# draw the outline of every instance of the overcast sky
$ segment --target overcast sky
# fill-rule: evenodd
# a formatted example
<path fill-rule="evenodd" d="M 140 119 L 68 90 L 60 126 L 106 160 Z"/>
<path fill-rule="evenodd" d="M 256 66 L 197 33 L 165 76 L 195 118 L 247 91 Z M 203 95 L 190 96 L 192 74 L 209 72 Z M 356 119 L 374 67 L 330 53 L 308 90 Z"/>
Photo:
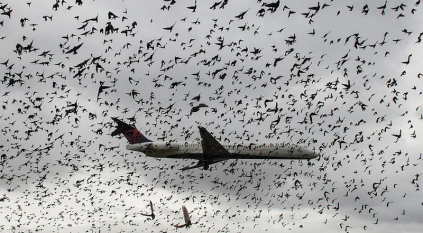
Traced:
<path fill-rule="evenodd" d="M 422 147 L 419 142 L 423 125 L 422 68 L 423 54 L 420 42 L 423 16 L 420 1 L 388 1 L 384 10 L 385 1 L 283 1 L 276 10 L 269 6 L 270 2 L 235 0 L 216 2 L 195 1 L 96 1 L 59 2 L 56 6 L 53 1 L 2 1 L 0 13 L 1 62 L 0 163 L 0 231 L 20 230 L 26 232 L 175 232 L 174 226 L 183 222 L 181 206 L 186 206 L 194 223 L 189 229 L 181 228 L 177 232 L 312 232 L 421 232 L 423 207 L 420 185 Z M 109 117 L 136 118 L 135 124 L 150 140 L 199 141 L 198 125 L 204 126 L 220 140 L 303 143 L 313 148 L 321 155 L 308 166 L 307 161 L 253 160 L 232 160 L 212 165 L 209 171 L 197 169 L 182 172 L 178 169 L 196 162 L 191 160 L 157 159 L 125 150 L 126 139 L 111 136 L 113 122 Z M 154 204 L 156 217 L 153 221 L 139 213 L 149 213 L 149 200 Z M 200 103 L 209 105 L 190 116 L 191 107 Z M 100 85 L 111 86 L 99 94 Z M 200 102 L 191 99 L 200 94 Z M 70 50 L 81 45 L 75 54 Z M 109 19 L 109 11 L 117 17 Z M 109 33 L 108 23 L 115 29 Z"/>

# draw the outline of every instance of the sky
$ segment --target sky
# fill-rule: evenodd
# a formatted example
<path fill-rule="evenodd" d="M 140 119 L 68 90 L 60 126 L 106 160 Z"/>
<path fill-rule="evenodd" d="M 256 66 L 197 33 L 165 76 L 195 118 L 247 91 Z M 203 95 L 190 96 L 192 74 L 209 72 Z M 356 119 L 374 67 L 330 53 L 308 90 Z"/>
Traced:
<path fill-rule="evenodd" d="M 420 191 L 422 150 L 419 142 L 423 125 L 423 71 L 420 65 L 423 61 L 421 1 L 284 1 L 274 10 L 269 2 L 236 0 L 215 2 L 203 1 L 79 1 L 2 1 L 0 5 L 0 71 L 2 75 L 0 87 L 0 169 L 0 230 L 8 232 L 248 232 L 321 232 L 420 232 L 422 227 L 423 201 Z M 319 153 L 319 157 L 311 161 L 272 160 L 230 160 L 212 165 L 209 170 L 196 169 L 185 171 L 177 170 L 196 162 L 191 160 L 158 159 L 125 150 L 126 140 L 121 137 L 110 137 L 115 127 L 111 117 L 116 117 L 133 124 L 151 140 L 199 141 L 200 137 L 197 126 L 203 126 L 221 141 L 284 142 L 305 144 Z M 183 223 L 182 205 L 186 206 L 194 224 L 188 228 L 175 229 L 174 225 Z M 190 115 L 190 110 L 200 102 L 209 106 Z M 148 214 L 152 201 L 156 219 L 140 215 Z"/>

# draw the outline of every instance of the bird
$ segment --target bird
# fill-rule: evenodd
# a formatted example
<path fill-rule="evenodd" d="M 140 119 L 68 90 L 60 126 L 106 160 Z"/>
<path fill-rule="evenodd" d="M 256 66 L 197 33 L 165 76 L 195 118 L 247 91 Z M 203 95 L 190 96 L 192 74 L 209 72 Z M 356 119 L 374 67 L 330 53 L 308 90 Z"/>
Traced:
<path fill-rule="evenodd" d="M 402 130 L 400 130 L 399 134 L 390 134 L 396 138 L 396 140 L 395 142 L 396 144 L 401 137 L 402 135 Z"/>
<path fill-rule="evenodd" d="M 71 54 L 69 53 L 77 54 L 77 51 L 82 47 L 83 43 L 80 44 L 76 46 L 75 46 L 71 49 L 64 53 L 67 54 Z"/>
<path fill-rule="evenodd" d="M 187 209 L 184 204 L 182 207 L 182 210 L 185 223 L 183 224 L 179 224 L 173 226 L 177 228 L 188 227 L 192 225 L 189 214 Z"/>
<path fill-rule="evenodd" d="M 197 7 L 197 5 L 196 0 L 195 1 L 194 6 L 190 6 L 186 8 L 192 10 L 192 12 L 195 12 Z"/>
<path fill-rule="evenodd" d="M 98 102 L 100 94 L 104 92 L 104 90 L 113 87 L 111 86 L 106 86 L 102 85 L 104 84 L 104 82 L 100 82 L 100 86 L 98 92 L 97 98 L 97 102 Z"/>
<path fill-rule="evenodd" d="M 200 93 L 199 95 L 192 98 L 192 100 L 199 101 L 200 101 L 201 95 Z"/>
<path fill-rule="evenodd" d="M 167 31 L 172 32 L 173 28 L 176 24 L 176 22 L 171 26 L 163 28 L 165 30 L 169 30 Z"/>
<path fill-rule="evenodd" d="M 153 221 L 155 218 L 154 209 L 153 208 L 153 204 L 151 200 L 150 199 L 149 207 L 150 205 L 151 214 L 145 214 L 141 213 L 141 215 L 146 216 L 148 216 L 152 218 Z"/>
<path fill-rule="evenodd" d="M 412 56 L 412 54 L 409 54 L 408 57 L 407 61 L 402 62 L 400 63 L 404 64 L 408 66 L 410 63 L 410 59 Z"/>
<path fill-rule="evenodd" d="M 191 113 L 197 112 L 201 109 L 200 108 L 204 107 L 208 107 L 209 106 L 203 103 L 200 103 L 199 105 L 192 107 L 190 112 L 190 116 L 193 114 Z"/>

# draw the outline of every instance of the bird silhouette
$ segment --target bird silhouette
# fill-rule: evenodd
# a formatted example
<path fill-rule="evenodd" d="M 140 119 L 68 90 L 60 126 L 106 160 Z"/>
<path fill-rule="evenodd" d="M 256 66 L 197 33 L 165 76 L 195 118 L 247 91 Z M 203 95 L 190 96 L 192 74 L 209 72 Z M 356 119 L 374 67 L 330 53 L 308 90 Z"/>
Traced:
<path fill-rule="evenodd" d="M 199 108 L 205 107 L 209 107 L 205 104 L 201 103 L 200 104 L 191 108 L 190 115 L 192 115 L 192 113 L 197 112 L 201 109 Z"/>
<path fill-rule="evenodd" d="M 142 214 L 141 212 L 141 215 L 146 216 L 148 216 L 152 218 L 153 221 L 155 218 L 154 209 L 153 208 L 153 204 L 151 200 L 149 204 L 150 208 L 151 214 Z"/>
<path fill-rule="evenodd" d="M 173 226 L 177 228 L 188 227 L 192 225 L 189 214 L 187 209 L 184 204 L 182 207 L 182 210 L 185 224 L 184 222 L 184 224 L 179 224 Z"/>
<path fill-rule="evenodd" d="M 65 52 L 65 54 L 71 54 L 69 53 L 77 54 L 77 51 L 82 47 L 83 43 L 82 43 L 78 45 L 73 47 L 73 48 Z"/>
<path fill-rule="evenodd" d="M 98 102 L 100 94 L 104 92 L 104 90 L 113 87 L 111 86 L 106 86 L 102 85 L 104 84 L 104 82 L 100 82 L 100 86 L 98 92 L 97 98 L 97 102 Z"/>

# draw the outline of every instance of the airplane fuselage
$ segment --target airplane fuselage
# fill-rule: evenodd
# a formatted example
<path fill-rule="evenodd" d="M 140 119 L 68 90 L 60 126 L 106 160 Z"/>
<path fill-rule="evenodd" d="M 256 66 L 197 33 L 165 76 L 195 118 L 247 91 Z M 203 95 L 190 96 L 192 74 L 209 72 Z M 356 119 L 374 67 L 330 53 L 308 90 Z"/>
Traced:
<path fill-rule="evenodd" d="M 299 145 L 286 143 L 242 142 L 235 142 L 233 143 L 220 143 L 224 148 L 230 152 L 230 156 L 225 155 L 220 158 L 224 159 L 312 159 L 318 157 L 317 153 L 303 145 Z M 134 144 L 127 144 L 126 149 L 143 153 L 150 157 L 163 158 L 199 159 L 200 161 L 203 157 L 203 150 L 201 142 L 193 141 L 195 142 L 149 142 Z"/>

